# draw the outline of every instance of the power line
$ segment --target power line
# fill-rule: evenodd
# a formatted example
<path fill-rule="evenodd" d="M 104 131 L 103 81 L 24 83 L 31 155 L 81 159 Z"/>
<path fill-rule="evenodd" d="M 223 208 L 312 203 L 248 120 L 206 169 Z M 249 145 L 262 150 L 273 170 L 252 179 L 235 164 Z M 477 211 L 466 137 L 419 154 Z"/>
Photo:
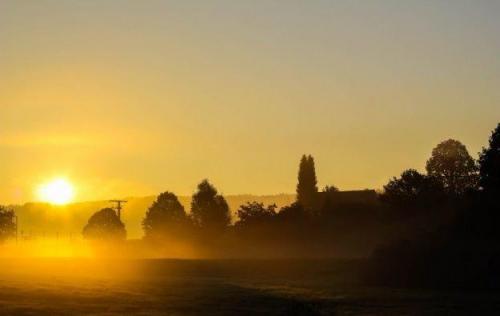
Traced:
<path fill-rule="evenodd" d="M 122 205 L 123 204 L 127 203 L 129 201 L 123 200 L 109 200 L 109 202 L 114 203 L 117 205 L 112 209 L 115 209 L 117 213 L 118 218 L 121 220 L 121 212 L 123 208 Z"/>

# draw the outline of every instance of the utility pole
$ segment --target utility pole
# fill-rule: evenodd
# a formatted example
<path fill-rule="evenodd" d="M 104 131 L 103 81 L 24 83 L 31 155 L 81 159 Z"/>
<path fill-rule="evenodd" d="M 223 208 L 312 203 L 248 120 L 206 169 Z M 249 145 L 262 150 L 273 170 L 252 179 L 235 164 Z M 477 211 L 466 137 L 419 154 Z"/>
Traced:
<path fill-rule="evenodd" d="M 113 208 L 117 211 L 118 218 L 121 220 L 121 216 L 122 204 L 124 204 L 128 202 L 129 201 L 123 200 L 111 200 L 108 202 L 114 203 L 117 205 Z"/>

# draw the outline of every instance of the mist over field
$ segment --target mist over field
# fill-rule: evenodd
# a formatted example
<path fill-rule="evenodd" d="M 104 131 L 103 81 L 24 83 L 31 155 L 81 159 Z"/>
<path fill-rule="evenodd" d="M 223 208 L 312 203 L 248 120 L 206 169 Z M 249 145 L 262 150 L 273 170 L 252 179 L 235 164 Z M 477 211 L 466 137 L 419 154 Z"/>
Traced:
<path fill-rule="evenodd" d="M 58 236 L 61 238 L 81 238 L 81 234 L 82 230 L 89 218 L 95 211 L 113 205 L 108 200 L 103 201 L 97 201 L 74 203 L 62 206 L 58 206 L 45 203 L 27 203 L 23 205 L 18 205 L 12 206 L 20 218 L 20 237 L 34 238 L 47 237 L 54 238 Z M 128 202 L 125 204 L 123 212 L 123 220 L 127 227 L 127 237 L 130 239 L 139 239 L 143 237 L 144 233 L 141 225 L 145 211 L 149 208 L 156 198 L 156 196 L 150 196 L 146 197 L 133 197 L 125 198 Z M 230 208 L 233 222 L 237 219 L 236 211 L 240 205 L 253 201 L 257 201 L 266 204 L 275 204 L 279 207 L 291 204 L 295 199 L 295 194 L 283 194 L 260 196 L 247 194 L 249 195 L 231 195 L 225 196 Z M 191 196 L 179 196 L 179 200 L 186 210 L 190 208 Z"/>

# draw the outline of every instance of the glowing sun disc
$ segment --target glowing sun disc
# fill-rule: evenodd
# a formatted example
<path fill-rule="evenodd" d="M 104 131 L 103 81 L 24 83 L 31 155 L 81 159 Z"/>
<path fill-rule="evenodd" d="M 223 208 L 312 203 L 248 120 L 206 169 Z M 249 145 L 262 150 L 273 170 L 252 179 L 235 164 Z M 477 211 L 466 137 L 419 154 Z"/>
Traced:
<path fill-rule="evenodd" d="M 38 197 L 41 201 L 51 203 L 51 204 L 62 205 L 66 204 L 72 201 L 74 197 L 74 189 L 72 184 L 65 179 L 56 179 L 50 182 L 40 185 L 37 191 Z"/>

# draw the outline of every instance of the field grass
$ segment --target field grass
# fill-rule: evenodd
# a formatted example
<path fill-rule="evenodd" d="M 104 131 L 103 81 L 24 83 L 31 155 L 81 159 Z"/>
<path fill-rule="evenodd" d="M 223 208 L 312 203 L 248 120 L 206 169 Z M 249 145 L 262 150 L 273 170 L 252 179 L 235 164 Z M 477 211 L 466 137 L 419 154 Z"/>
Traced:
<path fill-rule="evenodd" d="M 495 293 L 410 290 L 363 287 L 355 277 L 365 262 L 358 260 L 343 261 L 335 260 L 151 260 L 112 260 L 100 261 L 88 259 L 4 259 L 0 264 L 0 315 L 235 315 L 461 315 L 498 315 L 500 311 L 500 296 Z"/>

